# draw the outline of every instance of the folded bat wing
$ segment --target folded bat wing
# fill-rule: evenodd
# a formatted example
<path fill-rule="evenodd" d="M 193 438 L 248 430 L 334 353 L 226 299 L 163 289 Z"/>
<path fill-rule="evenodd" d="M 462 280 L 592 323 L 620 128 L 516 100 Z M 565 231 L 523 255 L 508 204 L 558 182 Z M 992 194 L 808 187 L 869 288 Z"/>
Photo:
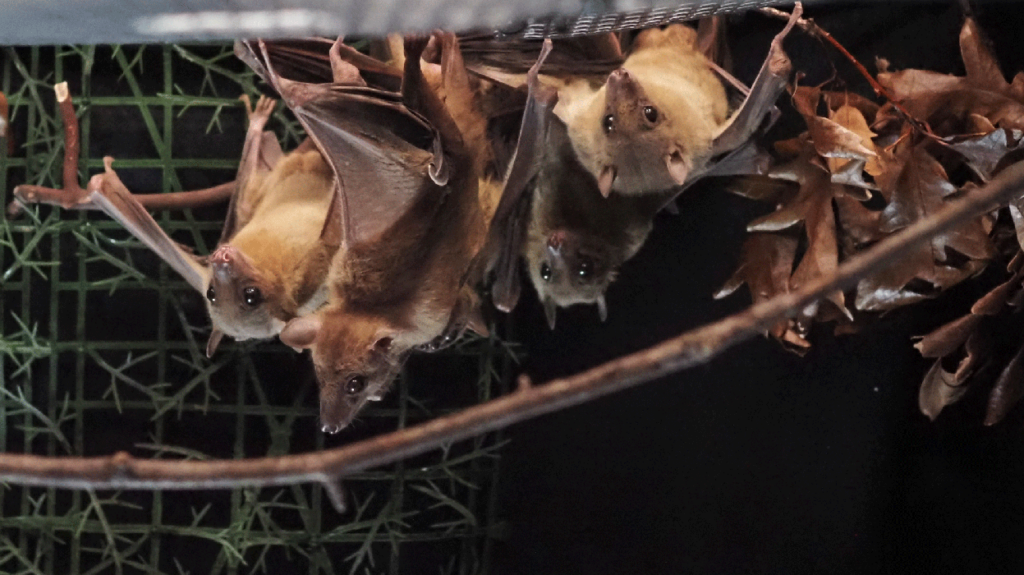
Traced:
<path fill-rule="evenodd" d="M 392 70 L 378 61 L 338 45 L 318 44 L 319 52 L 301 52 L 281 49 L 278 43 L 239 42 L 235 52 L 277 90 L 335 172 L 337 190 L 323 232 L 323 241 L 345 246 L 371 241 L 393 225 L 423 193 L 430 193 L 445 183 L 441 139 L 437 130 L 419 113 L 407 106 L 407 96 L 387 87 L 393 84 Z M 331 72 L 330 82 L 304 82 L 285 77 L 278 67 L 279 60 L 289 62 L 284 70 L 302 70 L 301 61 L 322 61 L 325 57 Z M 324 54 L 333 46 L 341 47 L 340 56 Z"/>
<path fill-rule="evenodd" d="M 508 312 L 516 306 L 520 292 L 520 285 L 518 265 L 529 223 L 534 179 L 548 160 L 548 131 L 554 119 L 553 109 L 557 101 L 557 93 L 552 89 L 542 86 L 536 77 L 551 49 L 551 41 L 546 41 L 534 65 L 528 73 L 528 96 L 517 143 L 504 183 L 502 195 L 492 220 L 484 246 L 470 270 L 470 281 L 483 283 L 489 271 L 495 271 L 495 279 L 492 288 L 492 300 L 498 309 Z"/>

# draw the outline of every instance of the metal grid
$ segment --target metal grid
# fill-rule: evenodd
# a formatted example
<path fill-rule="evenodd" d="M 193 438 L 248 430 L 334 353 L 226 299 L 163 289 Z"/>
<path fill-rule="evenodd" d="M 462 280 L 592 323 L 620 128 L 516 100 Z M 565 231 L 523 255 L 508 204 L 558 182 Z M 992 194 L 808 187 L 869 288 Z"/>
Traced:
<path fill-rule="evenodd" d="M 494 338 L 469 341 L 443 355 L 413 359 L 392 393 L 337 438 L 317 432 L 317 386 L 308 360 L 275 342 L 226 344 L 211 362 L 202 352 L 209 325 L 200 296 L 119 226 L 101 215 L 40 207 L 3 225 L 0 241 L 2 335 L 0 345 L 0 451 L 92 455 L 127 450 L 134 455 L 167 458 L 224 458 L 294 453 L 336 445 L 420 421 L 491 397 L 503 390 L 512 359 L 510 346 Z M 344 481 L 350 512 L 341 516 L 330 507 L 319 485 L 213 492 L 74 492 L 6 486 L 0 499 L 0 573 L 241 573 L 277 571 L 322 573 L 485 573 L 492 536 L 501 532 L 493 513 L 501 435 L 492 434 L 382 470 L 362 473 Z M 0 140 L 0 196 L 6 206 L 13 186 L 26 182 L 59 187 L 64 136 L 51 85 L 67 80 L 81 121 L 83 174 L 100 172 L 104 154 L 117 158 L 114 166 L 129 189 L 137 193 L 193 189 L 231 180 L 241 149 L 246 117 L 236 95 L 257 93 L 254 76 L 232 56 L 229 44 L 180 46 L 37 47 L 2 51 L 0 84 L 12 107 L 8 141 Z M 216 243 L 225 207 L 154 214 L 176 240 L 207 254 Z M 298 124 L 279 109 L 272 123 L 287 150 L 298 143 Z"/>

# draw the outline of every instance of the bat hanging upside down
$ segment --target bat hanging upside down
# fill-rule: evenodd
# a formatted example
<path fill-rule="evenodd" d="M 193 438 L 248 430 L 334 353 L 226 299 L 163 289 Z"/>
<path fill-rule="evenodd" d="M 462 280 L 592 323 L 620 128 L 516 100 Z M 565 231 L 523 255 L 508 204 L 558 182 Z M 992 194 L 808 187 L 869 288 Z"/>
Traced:
<path fill-rule="evenodd" d="M 204 295 L 213 328 L 205 350 L 210 357 L 225 334 L 237 340 L 274 338 L 291 318 L 310 312 L 326 302 L 327 291 L 324 282 L 337 244 L 322 241 L 321 233 L 334 189 L 333 173 L 315 148 L 305 144 L 285 156 L 272 132 L 263 132 L 274 106 L 274 101 L 263 97 L 252 111 L 247 97 L 242 97 L 249 116 L 249 125 L 236 180 L 209 190 L 163 194 L 131 194 L 112 168 L 113 158 L 104 158 L 105 171 L 92 177 L 84 189 L 77 185 L 78 128 L 66 82 L 55 87 L 67 134 L 63 189 L 26 185 L 16 187 L 10 213 L 27 203 L 47 203 L 70 209 L 99 209 L 117 221 L 181 275 L 193 289 Z M 199 257 L 170 238 L 146 210 L 171 207 L 191 207 L 230 197 L 230 206 L 218 247 L 209 256 Z"/>
<path fill-rule="evenodd" d="M 330 290 L 329 303 L 317 312 L 291 320 L 280 334 L 282 342 L 299 349 L 310 349 L 320 385 L 322 430 L 333 434 L 348 424 L 367 401 L 385 394 L 410 352 L 466 327 L 485 332 L 474 293 L 460 282 L 484 238 L 488 217 L 481 205 L 481 180 L 497 195 L 501 185 L 487 184 L 478 156 L 482 151 L 467 137 L 469 117 L 472 95 L 462 92 L 470 85 L 454 37 L 448 33 L 434 35 L 441 51 L 440 78 L 433 89 L 425 76 L 421 57 L 427 38 L 406 38 L 401 71 L 335 42 L 327 57 L 333 81 L 309 83 L 285 77 L 323 65 L 324 46 L 300 49 L 290 42 L 239 42 L 235 52 L 281 94 L 333 169 L 337 185 L 324 233 L 338 238 L 341 246 L 331 264 L 328 283 Z"/>
<path fill-rule="evenodd" d="M 637 253 L 651 230 L 654 215 L 687 186 L 704 176 L 762 173 L 768 162 L 751 141 L 785 85 L 792 67 L 780 44 L 801 12 L 798 3 L 787 27 L 774 38 L 768 57 L 742 105 L 729 118 L 725 91 L 700 47 L 714 45 L 714 38 L 698 38 L 698 32 L 680 24 L 639 32 L 623 61 L 618 36 L 610 35 L 556 43 L 549 63 L 545 49 L 525 76 L 519 72 L 524 56 L 537 53 L 538 43 L 518 43 L 510 47 L 499 41 L 473 39 L 466 44 L 471 69 L 477 74 L 514 87 L 526 85 L 530 93 L 510 175 L 484 251 L 475 267 L 476 281 L 485 282 L 488 271 L 496 271 L 491 296 L 499 310 L 511 311 L 519 297 L 517 262 L 521 256 L 553 329 L 556 308 L 581 303 L 595 303 L 603 320 L 607 313 L 604 293 L 622 263 Z M 555 59 L 561 46 L 565 54 Z"/>

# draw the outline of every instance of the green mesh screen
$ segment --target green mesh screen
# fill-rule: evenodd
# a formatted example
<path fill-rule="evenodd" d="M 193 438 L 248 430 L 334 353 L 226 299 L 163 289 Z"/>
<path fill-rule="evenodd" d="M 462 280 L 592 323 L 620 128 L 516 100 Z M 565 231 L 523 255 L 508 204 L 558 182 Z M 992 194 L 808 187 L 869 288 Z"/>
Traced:
<path fill-rule="evenodd" d="M 43 206 L 4 223 L 0 243 L 2 337 L 0 341 L 0 450 L 55 455 L 103 455 L 123 449 L 141 458 L 225 458 L 295 453 L 338 445 L 408 425 L 490 398 L 502 391 L 512 358 L 509 346 L 496 339 L 472 339 L 442 354 L 411 359 L 394 391 L 339 435 L 326 437 L 317 430 L 317 386 L 308 359 L 274 342 L 226 342 L 211 362 L 202 353 L 209 328 L 201 298 L 145 248 L 103 214 L 65 211 Z M 350 511 L 342 516 L 332 509 L 319 485 L 212 492 L 73 492 L 6 485 L 0 502 L 0 573 L 485 573 L 491 540 L 501 532 L 493 513 L 501 436 L 493 434 L 380 470 L 351 476 L 343 483 Z M 9 138 L 0 141 L 0 198 L 9 203 L 13 186 L 25 182 L 59 187 L 64 136 L 51 85 L 67 80 L 81 121 L 83 176 L 101 171 L 103 155 L 114 155 L 119 176 L 134 193 L 202 188 L 232 179 L 241 152 L 246 118 L 237 95 L 259 93 L 253 75 L 233 57 L 229 44 L 184 46 L 46 47 L 3 50 L 0 86 L 12 106 Z M 208 254 L 216 243 L 225 206 L 154 215 L 177 241 Z M 300 127 L 280 107 L 272 123 L 287 151 L 301 140 Z"/>

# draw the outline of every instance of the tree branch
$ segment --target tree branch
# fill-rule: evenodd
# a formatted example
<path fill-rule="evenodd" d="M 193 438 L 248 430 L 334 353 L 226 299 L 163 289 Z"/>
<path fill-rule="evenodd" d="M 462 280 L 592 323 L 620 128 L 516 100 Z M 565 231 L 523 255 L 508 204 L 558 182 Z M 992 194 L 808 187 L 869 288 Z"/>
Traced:
<path fill-rule="evenodd" d="M 60 206 L 69 210 L 92 210 L 100 208 L 89 200 L 89 193 L 79 185 L 78 170 L 80 150 L 79 124 L 66 81 L 54 86 L 64 128 L 65 150 L 63 164 L 63 189 L 58 189 L 28 184 L 17 186 L 14 191 L 15 200 L 11 201 L 7 207 L 7 218 L 17 217 L 27 203 L 42 203 Z M 205 189 L 179 192 L 144 194 L 133 194 L 134 199 L 148 210 L 179 209 L 204 206 L 229 200 L 235 189 L 235 180 Z M 6 110 L 6 100 L 4 100 L 2 110 Z"/>
<path fill-rule="evenodd" d="M 897 263 L 912 249 L 936 235 L 993 210 L 1024 191 L 1024 162 L 1018 162 L 1003 171 L 984 187 L 929 218 L 920 221 L 845 262 L 831 277 L 822 277 L 793 292 L 783 294 L 720 321 L 683 334 L 647 349 L 609 362 L 579 374 L 537 386 L 521 383 L 517 390 L 503 397 L 432 421 L 331 450 L 279 457 L 210 461 L 178 461 L 135 459 L 124 451 L 107 457 L 53 457 L 13 454 L 0 454 L 0 480 L 28 485 L 85 489 L 208 489 L 318 482 L 327 486 L 335 504 L 341 505 L 341 492 L 336 483 L 342 477 L 372 467 L 394 462 L 441 446 L 600 397 L 696 365 L 701 365 L 735 344 L 755 336 L 830 293 L 850 287 L 860 279 Z"/>
<path fill-rule="evenodd" d="M 829 33 L 811 19 L 797 18 L 795 22 L 805 33 L 826 42 L 842 54 L 858 71 L 868 82 L 875 93 L 893 105 L 894 109 L 918 132 L 938 141 L 942 139 L 933 133 L 927 123 L 917 119 L 879 83 L 857 59 L 840 43 Z M 771 7 L 762 7 L 757 10 L 768 16 L 784 19 L 791 19 L 791 15 Z"/>

